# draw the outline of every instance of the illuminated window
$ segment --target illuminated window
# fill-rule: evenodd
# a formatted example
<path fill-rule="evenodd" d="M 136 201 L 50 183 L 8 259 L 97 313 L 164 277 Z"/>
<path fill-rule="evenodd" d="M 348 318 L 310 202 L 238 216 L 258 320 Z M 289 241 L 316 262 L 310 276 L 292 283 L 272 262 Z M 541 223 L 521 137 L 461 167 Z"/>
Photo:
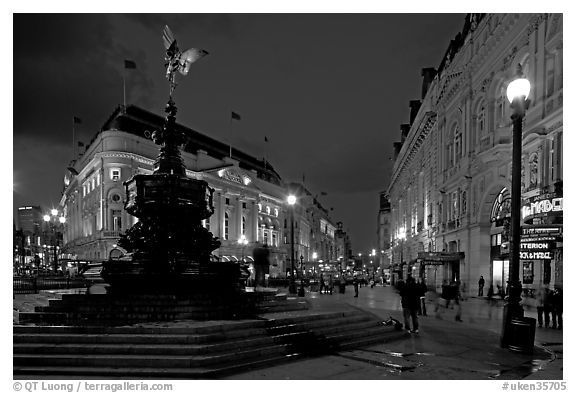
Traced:
<path fill-rule="evenodd" d="M 266 206 L 266 213 L 269 214 L 270 214 L 271 209 L 270 208 L 269 206 Z"/>
<path fill-rule="evenodd" d="M 277 208 L 275 208 L 274 210 L 274 214 L 277 218 L 279 213 Z"/>
<path fill-rule="evenodd" d="M 259 212 L 262 211 L 262 207 L 261 203 L 258 203 L 258 210 Z"/>
<path fill-rule="evenodd" d="M 119 181 L 121 178 L 121 170 L 118 168 L 114 168 L 110 169 L 110 177 L 112 181 Z"/>
<path fill-rule="evenodd" d="M 507 188 L 503 188 L 496 198 L 493 205 L 492 209 L 491 218 L 491 222 L 498 222 L 506 217 L 510 217 L 510 213 L 511 205 L 510 207 L 511 199 L 510 194 Z"/>

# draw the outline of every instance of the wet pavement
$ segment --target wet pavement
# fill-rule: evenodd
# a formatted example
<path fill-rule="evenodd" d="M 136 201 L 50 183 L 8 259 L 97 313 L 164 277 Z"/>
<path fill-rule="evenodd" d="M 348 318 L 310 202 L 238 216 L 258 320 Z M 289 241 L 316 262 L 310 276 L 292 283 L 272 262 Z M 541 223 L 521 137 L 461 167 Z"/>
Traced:
<path fill-rule="evenodd" d="M 563 376 L 563 339 L 562 330 L 537 327 L 534 354 L 523 354 L 500 347 L 500 336 L 502 325 L 502 305 L 490 307 L 485 299 L 471 298 L 461 302 L 461 322 L 455 320 L 457 309 L 440 307 L 436 313 L 434 300 L 430 295 L 427 304 L 427 316 L 419 317 L 420 326 L 418 334 L 405 333 L 402 339 L 354 350 L 341 352 L 317 358 L 310 358 L 234 375 L 226 379 L 246 379 L 269 380 L 293 379 L 342 380 L 519 380 L 524 379 L 547 380 L 561 380 Z M 330 294 L 305 293 L 313 309 L 334 309 L 344 307 L 357 308 L 373 313 L 383 320 L 391 316 L 403 322 L 400 299 L 392 287 L 361 287 L 359 297 L 355 298 L 349 286 L 345 294 Z M 536 317 L 534 310 L 525 310 L 525 317 Z"/>
<path fill-rule="evenodd" d="M 435 312 L 435 299 L 429 294 L 426 306 L 428 315 L 419 317 L 420 326 L 418 334 L 405 333 L 401 339 L 354 350 L 344 351 L 320 357 L 303 359 L 237 374 L 224 378 L 231 380 L 416 380 L 563 380 L 563 330 L 536 327 L 535 349 L 532 355 L 518 353 L 500 347 L 500 335 L 502 327 L 502 305 L 490 307 L 485 299 L 471 298 L 461 302 L 461 322 L 455 320 L 457 309 L 441 307 Z M 348 309 L 359 309 L 372 313 L 384 321 L 391 316 L 403 322 L 400 298 L 392 287 L 360 287 L 359 297 L 355 298 L 350 286 L 343 295 L 334 291 L 333 295 L 306 292 L 306 298 L 312 310 L 325 311 Z M 36 295 L 15 295 L 14 308 L 23 311 L 32 311 L 34 306 L 46 303 L 55 295 L 48 293 Z M 525 316 L 536 318 L 535 310 L 525 309 Z"/>

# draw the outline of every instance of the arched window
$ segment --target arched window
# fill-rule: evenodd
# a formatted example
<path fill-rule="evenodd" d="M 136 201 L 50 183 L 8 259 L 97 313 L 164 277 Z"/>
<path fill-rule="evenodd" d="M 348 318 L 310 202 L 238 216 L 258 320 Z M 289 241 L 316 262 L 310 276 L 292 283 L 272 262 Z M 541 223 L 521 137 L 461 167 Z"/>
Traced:
<path fill-rule="evenodd" d="M 224 227 L 224 239 L 227 240 L 229 239 L 229 216 L 228 212 L 225 212 Z"/>
<path fill-rule="evenodd" d="M 454 163 L 458 163 L 459 162 L 462 155 L 463 146 L 462 145 L 462 135 L 460 129 L 458 125 L 455 125 L 453 132 L 454 138 Z"/>
<path fill-rule="evenodd" d="M 496 226 L 500 226 L 503 225 L 502 220 L 510 216 L 511 206 L 511 200 L 510 193 L 507 188 L 503 188 L 498 195 L 495 200 L 493 204 L 490 221 L 492 222 L 496 222 Z"/>
<path fill-rule="evenodd" d="M 476 113 L 476 125 L 477 137 L 481 137 L 486 134 L 487 130 L 486 121 L 486 109 L 485 104 L 482 100 L 478 107 L 478 109 Z"/>

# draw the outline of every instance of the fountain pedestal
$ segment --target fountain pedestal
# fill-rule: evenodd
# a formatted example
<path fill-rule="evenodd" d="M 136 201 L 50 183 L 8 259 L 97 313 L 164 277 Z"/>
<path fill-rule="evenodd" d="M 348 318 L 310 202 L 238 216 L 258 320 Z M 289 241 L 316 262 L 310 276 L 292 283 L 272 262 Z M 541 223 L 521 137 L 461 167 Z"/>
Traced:
<path fill-rule="evenodd" d="M 220 246 L 220 241 L 201 225 L 201 221 L 208 218 L 214 213 L 213 200 L 213 190 L 206 181 L 187 178 L 179 148 L 184 143 L 184 135 L 175 128 L 176 106 L 170 98 L 166 110 L 167 115 L 163 129 L 153 133 L 153 140 L 161 146 L 159 155 L 154 164 L 154 173 L 150 175 L 136 175 L 124 183 L 126 191 L 125 210 L 139 219 L 121 238 L 117 244 L 129 252 L 129 258 L 106 261 L 101 275 L 109 285 L 112 293 L 181 293 L 236 291 L 240 289 L 240 266 L 233 262 L 212 262 L 212 251 Z"/>

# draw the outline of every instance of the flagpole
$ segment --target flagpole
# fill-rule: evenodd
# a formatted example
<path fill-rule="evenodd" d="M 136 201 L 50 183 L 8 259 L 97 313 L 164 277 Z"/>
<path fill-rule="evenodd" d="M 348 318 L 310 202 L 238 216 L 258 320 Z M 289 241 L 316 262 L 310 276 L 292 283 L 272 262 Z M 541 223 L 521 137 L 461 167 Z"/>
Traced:
<path fill-rule="evenodd" d="M 125 112 L 126 110 L 126 94 L 125 77 L 125 71 L 124 69 L 122 74 L 123 86 L 123 106 Z"/>
<path fill-rule="evenodd" d="M 229 157 L 232 158 L 232 145 L 231 147 L 232 139 L 232 111 L 230 110 L 229 129 Z"/>
<path fill-rule="evenodd" d="M 75 119 L 73 115 L 72 122 L 72 139 L 73 155 L 72 160 L 76 159 L 75 139 Z"/>

